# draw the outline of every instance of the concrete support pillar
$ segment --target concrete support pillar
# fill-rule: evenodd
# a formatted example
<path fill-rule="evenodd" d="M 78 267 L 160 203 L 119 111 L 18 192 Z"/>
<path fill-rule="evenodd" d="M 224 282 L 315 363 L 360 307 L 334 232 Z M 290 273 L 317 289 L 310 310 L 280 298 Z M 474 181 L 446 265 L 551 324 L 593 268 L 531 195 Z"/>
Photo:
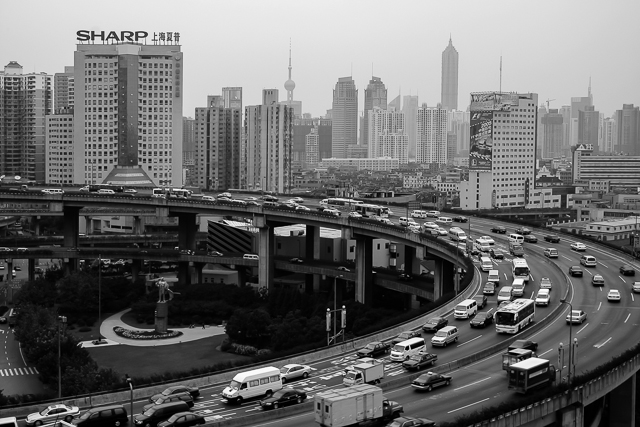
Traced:
<path fill-rule="evenodd" d="M 27 266 L 28 274 L 28 280 L 30 281 L 34 281 L 35 279 L 35 271 L 36 259 L 28 259 L 28 268 Z"/>
<path fill-rule="evenodd" d="M 196 283 L 198 284 L 202 284 L 203 282 L 203 269 L 206 264 L 207 263 L 199 262 L 195 262 L 193 263 L 194 273 L 194 278 Z"/>
<path fill-rule="evenodd" d="M 191 284 L 191 277 L 189 273 L 189 262 L 187 261 L 182 261 L 178 262 L 178 282 L 182 285 L 187 285 Z"/>
<path fill-rule="evenodd" d="M 417 309 L 420 307 L 420 303 L 417 299 L 417 296 L 412 294 L 405 294 L 405 309 L 410 310 Z"/>
<path fill-rule="evenodd" d="M 34 216 L 33 218 L 32 216 L 33 225 L 35 236 L 39 236 L 40 234 L 40 216 Z"/>
<path fill-rule="evenodd" d="M 633 374 L 628 380 L 614 388 L 609 395 L 609 421 L 608 425 L 612 427 L 636 426 L 635 417 L 636 387 L 636 380 L 637 374 Z"/>
<path fill-rule="evenodd" d="M 414 266 L 415 262 L 416 254 L 415 248 L 411 246 L 405 246 L 405 250 L 404 252 L 405 256 L 404 265 L 404 271 L 406 274 L 410 274 L 414 273 L 415 268 Z"/>
<path fill-rule="evenodd" d="M 87 215 L 84 216 L 85 224 L 85 233 L 87 236 L 91 234 L 92 232 L 92 224 L 91 217 Z"/>
<path fill-rule="evenodd" d="M 66 206 L 63 208 L 64 222 L 63 232 L 64 236 L 63 241 L 66 248 L 79 248 L 79 213 L 80 207 L 70 207 Z M 64 261 L 65 265 L 64 268 L 66 275 L 78 270 L 78 258 L 65 258 Z"/>
<path fill-rule="evenodd" d="M 372 255 L 372 246 L 373 240 L 369 237 L 358 237 L 356 240 L 356 273 L 357 277 L 355 287 L 355 298 L 357 302 L 368 305 L 372 305 L 373 290 Z"/>
<path fill-rule="evenodd" d="M 177 213 L 178 221 L 178 245 L 180 249 L 188 249 L 196 251 L 196 241 L 195 236 L 197 231 L 196 218 L 196 214 L 192 213 Z"/>
<path fill-rule="evenodd" d="M 133 219 L 134 219 L 133 228 L 133 232 L 135 235 L 139 235 L 143 234 L 142 230 L 142 226 L 141 217 L 139 216 L 134 216 Z"/>
<path fill-rule="evenodd" d="M 455 289 L 454 276 L 454 264 L 442 259 L 436 258 L 434 261 L 434 297 L 436 301 L 445 294 L 452 292 L 458 293 L 460 291 Z"/>
<path fill-rule="evenodd" d="M 559 425 L 563 427 L 584 427 L 584 407 L 580 404 L 575 404 L 564 408 L 557 412 L 557 416 L 560 423 L 555 425 Z M 628 411 L 633 411 L 634 404 L 629 408 L 624 408 Z M 620 424 L 626 426 L 630 426 L 634 424 Z"/>
<path fill-rule="evenodd" d="M 307 225 L 306 227 L 305 242 L 305 251 L 304 258 L 311 260 L 312 259 L 317 261 L 320 257 L 320 227 Z"/>
<path fill-rule="evenodd" d="M 134 282 L 138 279 L 139 275 L 143 268 L 143 260 L 139 260 L 135 259 L 132 262 L 131 266 L 132 282 Z"/>
<path fill-rule="evenodd" d="M 275 252 L 275 241 L 273 227 L 265 224 L 265 226 L 259 229 L 259 235 L 258 250 L 259 260 L 258 271 L 259 287 L 265 287 L 269 292 L 272 291 L 274 270 L 272 260 L 272 256 Z"/>

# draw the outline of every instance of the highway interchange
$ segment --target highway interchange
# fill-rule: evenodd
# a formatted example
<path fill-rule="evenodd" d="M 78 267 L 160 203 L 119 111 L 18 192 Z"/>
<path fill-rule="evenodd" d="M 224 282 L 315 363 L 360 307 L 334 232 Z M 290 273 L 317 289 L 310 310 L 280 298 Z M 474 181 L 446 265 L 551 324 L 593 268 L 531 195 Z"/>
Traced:
<path fill-rule="evenodd" d="M 639 341 L 640 306 L 631 290 L 632 276 L 621 276 L 618 271 L 620 265 L 629 264 L 639 271 L 638 264 L 605 249 L 588 245 L 586 253 L 597 257 L 597 268 L 583 268 L 583 278 L 565 278 L 570 266 L 579 264 L 580 253 L 572 252 L 568 247 L 572 241 L 564 237 L 558 245 L 542 241 L 543 234 L 534 232 L 540 240 L 537 244 L 525 243 L 525 255 L 532 269 L 532 280 L 526 287 L 527 297 L 534 297 L 540 277 L 550 277 L 553 283 L 551 307 L 536 307 L 536 319 L 541 319 L 553 311 L 569 287 L 569 296 L 574 309 L 582 309 L 589 315 L 585 324 L 573 326 L 573 335 L 579 342 L 576 363 L 578 373 L 594 368 Z M 387 397 L 403 404 L 407 415 L 431 418 L 439 422 L 452 421 L 456 416 L 500 403 L 506 399 L 519 399 L 506 386 L 506 378 L 499 354 L 449 373 L 453 376 L 453 385 L 428 393 L 416 393 L 409 384 L 410 375 L 398 364 L 384 357 L 386 378 L 407 377 L 406 387 L 386 392 Z M 511 336 L 497 335 L 493 326 L 482 329 L 470 329 L 468 321 L 454 320 L 450 312 L 436 312 L 424 317 L 444 315 L 460 329 L 460 339 L 456 345 L 443 348 L 427 348 L 438 355 L 438 366 L 481 351 Z M 341 356 L 315 362 L 311 365 L 314 370 L 310 378 L 292 383 L 294 387 L 304 389 L 312 397 L 314 393 L 332 387 L 341 387 L 342 369 L 356 358 L 352 352 Z M 230 406 L 219 395 L 226 384 L 219 384 L 201 390 L 202 397 L 197 401 L 194 410 L 212 420 L 222 417 L 229 418 L 252 414 L 260 410 L 256 401 L 250 401 L 238 406 Z M 564 319 L 569 310 L 566 304 L 560 316 L 541 330 L 533 332 L 527 329 L 519 335 L 539 342 L 538 354 L 558 365 L 558 344 L 569 342 L 569 329 Z M 508 253 L 506 237 L 490 233 L 493 221 L 471 217 L 472 238 L 490 234 L 496 241 L 496 245 Z M 305 414 L 279 419 L 277 426 L 316 426 L 311 412 Z M 502 277 L 500 285 L 511 284 L 510 260 L 508 254 L 504 261 L 493 260 Z M 541 255 L 545 247 L 556 247 L 560 253 L 560 258 L 550 261 Z M 618 303 L 607 302 L 606 296 L 608 289 L 619 289 L 623 300 Z M 604 288 L 591 286 L 591 276 L 596 273 L 605 276 Z M 489 298 L 489 307 L 496 307 L 495 296 Z M 136 402 L 134 412 L 138 413 L 144 402 Z M 483 278 L 478 295 L 486 279 L 486 274 L 476 270 Z M 516 227 L 507 225 L 508 232 L 512 232 Z M 428 343 L 431 335 L 423 334 Z M 260 425 L 271 425 L 276 423 L 268 422 Z"/>

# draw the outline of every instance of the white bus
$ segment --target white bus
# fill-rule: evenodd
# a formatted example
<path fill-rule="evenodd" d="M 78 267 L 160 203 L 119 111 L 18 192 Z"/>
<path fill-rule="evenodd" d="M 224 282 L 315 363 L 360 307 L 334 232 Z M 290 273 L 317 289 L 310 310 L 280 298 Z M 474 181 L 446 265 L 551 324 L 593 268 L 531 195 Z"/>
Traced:
<path fill-rule="evenodd" d="M 172 188 L 169 190 L 169 197 L 176 198 L 190 198 L 192 194 L 192 191 L 187 189 L 176 188 Z"/>
<path fill-rule="evenodd" d="M 513 279 L 522 278 L 527 283 L 530 279 L 530 269 L 526 260 L 522 258 L 513 258 L 512 263 L 512 273 Z"/>
<path fill-rule="evenodd" d="M 155 198 L 166 198 L 166 190 L 162 188 L 154 188 L 152 191 L 152 192 L 151 196 Z"/>
<path fill-rule="evenodd" d="M 363 204 L 363 202 L 358 200 L 353 199 L 341 198 L 327 198 L 329 199 L 324 199 L 319 203 L 323 206 L 331 208 L 343 210 L 345 209 L 349 209 L 349 207 L 353 208 L 358 205 Z"/>
<path fill-rule="evenodd" d="M 373 218 L 377 217 L 382 218 L 389 218 L 389 211 L 388 207 L 381 206 L 377 205 L 362 203 L 354 206 L 354 210 L 359 213 L 364 217 L 369 218 Z"/>
<path fill-rule="evenodd" d="M 496 332 L 514 334 L 518 333 L 528 325 L 533 322 L 535 315 L 535 301 L 530 299 L 516 299 L 502 308 L 497 310 L 494 317 L 496 328 Z"/>
<path fill-rule="evenodd" d="M 273 367 L 265 367 L 249 371 L 239 373 L 234 376 L 230 384 L 222 392 L 223 397 L 232 403 L 239 403 L 245 399 L 260 396 L 268 396 L 283 388 L 280 369 Z"/>

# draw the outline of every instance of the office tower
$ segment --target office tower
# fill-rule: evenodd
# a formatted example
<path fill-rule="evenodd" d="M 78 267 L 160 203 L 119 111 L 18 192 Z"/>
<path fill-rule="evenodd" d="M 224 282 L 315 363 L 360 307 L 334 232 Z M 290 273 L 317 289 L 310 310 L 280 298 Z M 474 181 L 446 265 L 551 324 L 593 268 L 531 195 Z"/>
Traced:
<path fill-rule="evenodd" d="M 387 107 L 387 90 L 384 84 L 379 77 L 372 76 L 371 80 L 365 90 L 364 101 L 364 113 L 360 132 L 361 136 L 360 143 L 362 145 L 367 145 L 369 140 L 368 131 L 369 133 L 369 112 L 375 108 L 386 109 Z"/>
<path fill-rule="evenodd" d="M 631 193 L 637 193 L 637 188 L 640 187 L 640 156 L 613 154 L 615 155 L 597 155 L 593 153 L 593 147 L 586 145 L 578 145 L 573 147 L 572 166 L 573 178 L 574 182 L 579 181 L 587 182 L 592 181 L 608 182 L 610 190 L 619 191 L 628 191 Z"/>
<path fill-rule="evenodd" d="M 563 156 L 564 126 L 563 127 L 564 120 L 563 115 L 558 112 L 558 109 L 551 109 L 542 117 L 541 121 L 543 129 L 538 129 L 538 134 L 542 133 L 542 157 L 546 159 L 559 158 Z"/>
<path fill-rule="evenodd" d="M 448 120 L 447 129 L 448 133 L 454 133 L 456 136 L 456 152 L 458 153 L 466 151 L 468 155 L 469 143 L 469 121 L 470 113 L 467 111 L 461 111 L 453 110 L 447 112 Z"/>
<path fill-rule="evenodd" d="M 65 109 L 63 108 L 58 109 L 55 114 L 45 116 L 46 130 L 45 159 L 45 182 L 49 184 L 61 185 L 69 185 L 73 184 L 74 161 L 73 153 L 74 135 L 74 118 L 73 107 Z"/>
<path fill-rule="evenodd" d="M 600 148 L 600 152 L 603 154 L 612 154 L 614 151 L 614 138 L 616 134 L 616 122 L 614 118 L 605 118 L 603 121 L 602 130 L 603 136 L 602 141 L 602 145 Z"/>
<path fill-rule="evenodd" d="M 540 159 L 543 158 L 543 146 L 544 124 L 542 123 L 542 119 L 547 113 L 547 108 L 542 104 L 538 107 L 537 122 L 537 132 L 536 151 L 536 159 Z"/>
<path fill-rule="evenodd" d="M 74 66 L 65 66 L 64 69 L 65 69 L 64 73 L 58 73 L 54 74 L 54 106 L 53 110 L 54 112 L 74 106 L 75 91 L 74 70 Z"/>
<path fill-rule="evenodd" d="M 183 175 L 184 173 L 183 181 L 185 185 L 192 186 L 196 185 L 195 182 L 195 136 L 195 119 L 188 117 L 183 117 L 183 130 L 182 134 L 183 148 Z"/>
<path fill-rule="evenodd" d="M 287 106 L 277 102 L 277 89 L 267 89 L 263 91 L 263 105 L 245 107 L 244 127 L 246 138 L 246 144 L 244 165 L 246 169 L 244 173 L 247 188 L 282 193 L 289 190 L 291 182 L 291 169 L 293 114 L 293 110 Z"/>
<path fill-rule="evenodd" d="M 615 127 L 616 131 L 614 139 L 613 150 L 617 153 L 623 153 L 629 155 L 640 155 L 640 108 L 636 107 L 632 104 L 623 104 L 623 108 L 616 111 L 613 117 L 616 123 Z"/>
<path fill-rule="evenodd" d="M 408 136 L 408 155 L 409 161 L 415 161 L 416 157 L 416 144 L 417 126 L 416 121 L 419 104 L 418 101 L 418 96 L 407 95 L 403 97 L 403 101 L 402 110 L 405 114 L 406 126 L 406 132 Z"/>
<path fill-rule="evenodd" d="M 74 183 L 110 183 L 124 185 L 163 186 L 182 186 L 182 127 L 183 121 L 182 102 L 183 55 L 176 39 L 175 44 L 150 45 L 128 42 L 117 44 L 78 44 L 74 57 L 74 66 L 76 98 L 74 116 Z"/>
<path fill-rule="evenodd" d="M 45 160 L 45 116 L 52 113 L 52 76 L 45 73 L 35 73 L 23 74 L 23 67 L 15 61 L 11 61 L 4 67 L 4 71 L 0 73 L 0 142 L 0 168 L 3 175 L 10 176 L 19 176 L 23 179 L 44 183 L 46 175 Z"/>
<path fill-rule="evenodd" d="M 452 132 L 447 132 L 447 165 L 453 165 L 453 160 L 457 155 L 457 137 L 456 133 Z"/>
<path fill-rule="evenodd" d="M 597 153 L 598 148 L 600 113 L 596 111 L 594 106 L 585 106 L 584 109 L 579 111 L 578 116 L 578 144 L 591 144 Z"/>
<path fill-rule="evenodd" d="M 214 106 L 196 108 L 195 129 L 195 155 L 194 176 L 195 186 L 215 191 L 225 190 L 240 187 L 240 153 L 242 120 L 240 110 L 236 108 L 227 108 Z"/>
<path fill-rule="evenodd" d="M 454 46 L 453 48 L 451 37 L 450 36 L 449 44 L 443 52 L 442 55 L 442 66 L 441 89 L 441 100 L 442 108 L 449 110 L 458 110 L 458 53 Z"/>
<path fill-rule="evenodd" d="M 242 104 L 242 87 L 222 87 L 223 108 L 233 108 L 238 109 L 242 112 L 243 105 Z"/>
<path fill-rule="evenodd" d="M 469 179 L 460 183 L 460 208 L 473 210 L 515 207 L 536 207 L 540 202 L 538 193 L 534 194 L 537 113 L 538 95 L 532 93 L 526 94 L 491 92 L 471 93 L 470 151 L 469 156 Z M 518 129 L 511 124 L 518 123 Z"/>
<path fill-rule="evenodd" d="M 437 107 L 428 107 L 424 104 L 417 111 L 416 161 L 422 164 L 436 164 L 438 165 L 447 163 L 447 133 L 448 121 L 447 110 L 443 109 L 439 103 Z"/>
<path fill-rule="evenodd" d="M 369 127 L 367 134 L 369 139 L 367 143 L 368 149 L 367 158 L 390 157 L 394 159 L 398 159 L 400 164 L 404 164 L 408 163 L 408 136 L 405 131 L 405 116 L 403 112 L 392 110 L 386 110 L 379 107 L 374 107 L 368 114 L 368 118 L 367 122 Z"/>
<path fill-rule="evenodd" d="M 399 95 L 387 104 L 387 109 L 389 110 L 394 109 L 397 111 L 401 111 L 401 96 Z"/>
<path fill-rule="evenodd" d="M 571 97 L 571 118 L 577 119 L 579 116 L 579 111 L 584 111 L 586 106 L 592 106 L 592 98 L 590 94 L 589 96 L 585 97 Z"/>
<path fill-rule="evenodd" d="M 352 77 L 341 77 L 337 82 L 333 91 L 333 97 L 331 117 L 332 119 L 332 158 L 345 158 L 348 146 L 357 144 L 358 99 L 358 90 Z"/>
<path fill-rule="evenodd" d="M 318 136 L 318 162 L 325 158 L 331 158 L 332 124 L 332 120 L 325 118 L 295 118 L 293 126 L 293 138 L 292 161 L 292 168 L 297 169 L 304 168 L 307 161 L 306 147 L 307 141 L 306 137 L 311 133 L 312 129 L 316 128 Z"/>
<path fill-rule="evenodd" d="M 320 139 L 317 126 L 313 127 L 310 133 L 305 136 L 305 159 L 303 167 L 306 168 L 310 168 L 317 167 L 319 160 L 319 143 Z"/>

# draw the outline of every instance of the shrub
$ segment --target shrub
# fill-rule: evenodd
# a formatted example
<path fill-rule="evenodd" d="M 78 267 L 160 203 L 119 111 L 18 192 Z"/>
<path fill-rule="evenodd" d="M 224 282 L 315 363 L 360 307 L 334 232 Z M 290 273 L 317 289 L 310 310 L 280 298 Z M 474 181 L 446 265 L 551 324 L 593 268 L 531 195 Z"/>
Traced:
<path fill-rule="evenodd" d="M 93 329 L 91 327 L 83 326 L 78 329 L 79 332 L 89 332 Z"/>

